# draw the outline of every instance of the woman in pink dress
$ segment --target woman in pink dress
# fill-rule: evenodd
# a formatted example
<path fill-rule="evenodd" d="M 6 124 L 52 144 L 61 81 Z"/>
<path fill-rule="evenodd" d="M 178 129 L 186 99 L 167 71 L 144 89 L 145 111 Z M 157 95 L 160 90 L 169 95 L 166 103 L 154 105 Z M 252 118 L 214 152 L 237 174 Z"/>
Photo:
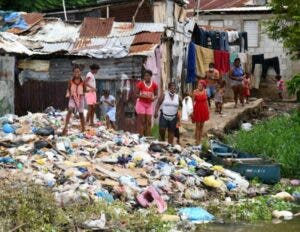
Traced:
<path fill-rule="evenodd" d="M 201 80 L 202 81 L 199 81 L 197 89 L 193 91 L 193 97 L 194 105 L 193 110 L 192 121 L 196 123 L 195 134 L 196 145 L 199 145 L 201 141 L 202 134 L 204 125 L 205 122 L 209 120 L 209 109 L 207 99 L 207 94 L 205 89 L 206 85 L 205 81 Z"/>

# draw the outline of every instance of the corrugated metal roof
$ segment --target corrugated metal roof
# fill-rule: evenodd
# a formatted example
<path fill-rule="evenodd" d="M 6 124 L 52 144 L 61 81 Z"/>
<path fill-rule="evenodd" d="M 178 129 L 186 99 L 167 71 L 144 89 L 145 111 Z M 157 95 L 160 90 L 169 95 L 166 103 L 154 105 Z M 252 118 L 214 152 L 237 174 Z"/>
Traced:
<path fill-rule="evenodd" d="M 130 47 L 129 51 L 129 55 L 143 55 L 147 56 L 153 54 L 153 53 L 155 49 L 158 45 L 156 44 L 144 44 L 140 45 L 134 45 Z"/>
<path fill-rule="evenodd" d="M 84 56 L 88 56 L 101 59 L 104 58 L 120 58 L 125 57 L 128 55 L 129 51 L 128 47 L 127 47 L 120 43 L 120 40 L 117 38 L 107 38 L 105 44 L 101 45 L 93 46 L 91 46 L 87 48 L 83 48 L 79 50 L 74 51 L 74 54 Z"/>
<path fill-rule="evenodd" d="M 271 11 L 272 9 L 271 7 L 267 6 L 256 6 L 250 7 L 251 6 L 247 7 L 238 7 L 222 8 L 207 10 L 202 11 L 205 12 L 246 12 L 253 11 L 251 12 L 267 11 Z"/>
<path fill-rule="evenodd" d="M 74 42 L 78 37 L 80 26 L 66 23 L 59 19 L 58 20 L 49 22 L 47 23 L 38 30 L 35 34 L 26 36 L 21 36 L 21 38 L 27 39 L 33 41 L 40 41 L 53 43 L 56 42 Z"/>
<path fill-rule="evenodd" d="M 27 24 L 31 27 L 32 26 L 39 22 L 43 19 L 43 14 L 39 13 L 25 13 L 27 14 L 22 15 Z"/>
<path fill-rule="evenodd" d="M 111 33 L 110 32 L 109 37 L 117 37 L 128 36 L 137 34 L 141 32 L 164 32 L 165 24 L 157 23 L 136 23 L 133 25 L 132 23 L 126 22 L 115 22 L 114 21 L 113 26 Z"/>
<path fill-rule="evenodd" d="M 106 19 L 96 18 L 89 17 L 85 18 L 81 26 L 80 33 L 80 37 L 103 37 L 108 36 L 112 29 L 114 18 L 110 18 Z"/>
<path fill-rule="evenodd" d="M 220 8 L 238 7 L 242 7 L 246 5 L 249 1 L 250 0 L 201 0 L 200 3 L 200 9 L 203 10 L 208 10 Z M 190 4 L 188 6 L 189 9 L 197 9 L 197 0 L 190 0 Z"/>
<path fill-rule="evenodd" d="M 161 41 L 161 37 L 162 33 L 160 32 L 141 32 L 143 33 L 136 34 L 134 39 L 132 43 L 132 45 L 143 44 L 159 44 Z"/>
<path fill-rule="evenodd" d="M 60 43 L 42 43 L 43 48 L 39 51 L 42 53 L 47 53 L 45 54 L 52 53 L 61 52 L 65 51 L 63 52 L 68 52 L 72 44 L 69 42 L 64 42 Z"/>
<path fill-rule="evenodd" d="M 29 27 L 25 30 L 22 30 L 18 28 L 12 28 L 6 31 L 8 32 L 16 34 L 19 34 L 30 29 L 33 26 L 39 22 L 43 19 L 43 14 L 39 13 L 24 13 L 26 14 L 22 14 L 22 16 L 27 24 L 28 26 Z"/>
<path fill-rule="evenodd" d="M 34 53 L 29 50 L 29 49 L 22 44 L 23 43 L 18 42 L 18 36 L 15 35 L 11 33 L 6 32 L 2 32 L 1 34 L 0 32 L 0 49 L 5 51 L 9 53 L 14 53 L 31 55 Z"/>

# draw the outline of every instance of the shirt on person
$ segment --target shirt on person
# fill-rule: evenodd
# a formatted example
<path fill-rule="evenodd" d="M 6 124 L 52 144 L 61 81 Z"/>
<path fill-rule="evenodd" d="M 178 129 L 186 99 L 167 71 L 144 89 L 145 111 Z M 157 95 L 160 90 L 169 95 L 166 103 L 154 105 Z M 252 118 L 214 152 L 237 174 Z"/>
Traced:
<path fill-rule="evenodd" d="M 89 85 L 89 86 L 87 86 L 86 85 L 86 90 L 89 91 L 92 89 L 89 87 L 90 85 L 91 87 L 96 88 L 96 82 L 94 74 L 92 72 L 88 72 L 86 78 L 86 84 Z"/>
<path fill-rule="evenodd" d="M 284 81 L 282 80 L 278 80 L 277 83 L 277 87 L 279 91 L 283 91 L 284 89 Z"/>
<path fill-rule="evenodd" d="M 206 78 L 207 84 L 208 86 L 215 85 L 219 79 L 219 71 L 216 69 L 212 70 L 214 71 L 207 71 L 206 74 Z"/>
<path fill-rule="evenodd" d="M 158 89 L 158 85 L 155 82 L 151 81 L 151 82 L 148 86 L 144 81 L 140 81 L 136 86 L 139 90 L 141 95 L 144 95 L 150 97 L 148 98 L 153 98 L 154 96 L 154 92 Z M 146 103 L 150 103 L 152 102 L 151 99 L 140 97 L 139 96 L 139 101 Z"/>
<path fill-rule="evenodd" d="M 102 103 L 103 111 L 106 113 L 113 109 L 114 107 L 115 109 L 115 97 L 111 95 L 109 95 L 108 98 L 105 98 L 105 96 L 101 96 L 100 101 Z M 113 106 L 110 105 L 106 102 L 104 101 L 108 101 L 110 103 L 114 103 Z"/>

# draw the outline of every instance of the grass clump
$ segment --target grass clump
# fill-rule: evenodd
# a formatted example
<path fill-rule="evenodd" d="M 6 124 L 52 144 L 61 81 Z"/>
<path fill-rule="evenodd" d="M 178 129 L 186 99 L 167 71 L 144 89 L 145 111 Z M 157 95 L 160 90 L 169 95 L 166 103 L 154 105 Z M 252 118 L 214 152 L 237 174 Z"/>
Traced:
<path fill-rule="evenodd" d="M 95 220 L 100 218 L 101 214 L 105 213 L 106 219 L 106 228 L 110 231 L 170 231 L 174 225 L 170 223 L 161 220 L 161 215 L 156 213 L 156 209 L 148 209 L 134 210 L 130 207 L 126 206 L 124 202 L 116 201 L 110 204 L 103 201 L 84 198 L 71 204 L 66 205 L 62 207 L 58 205 L 50 189 L 30 183 L 24 183 L 16 181 L 0 181 L 0 228 L 4 231 L 52 231 L 78 231 L 82 229 L 89 231 L 83 224 L 88 220 Z"/>
<path fill-rule="evenodd" d="M 283 201 L 284 200 L 277 199 L 270 196 L 260 196 L 255 198 L 247 199 L 243 199 L 236 203 L 229 205 L 216 205 L 212 203 L 208 205 L 207 210 L 212 213 L 216 216 L 225 220 L 236 221 L 253 222 L 264 221 L 268 221 L 272 220 L 272 212 L 275 210 L 291 210 L 294 206 L 292 203 Z"/>
<path fill-rule="evenodd" d="M 282 165 L 281 166 L 281 170 L 284 177 L 289 177 L 300 178 L 300 129 L 299 114 L 293 113 L 289 116 L 279 116 L 268 120 L 253 126 L 252 131 L 245 131 L 241 130 L 233 134 L 227 136 L 226 141 L 233 146 L 241 151 L 255 154 L 266 158 L 270 158 Z"/>

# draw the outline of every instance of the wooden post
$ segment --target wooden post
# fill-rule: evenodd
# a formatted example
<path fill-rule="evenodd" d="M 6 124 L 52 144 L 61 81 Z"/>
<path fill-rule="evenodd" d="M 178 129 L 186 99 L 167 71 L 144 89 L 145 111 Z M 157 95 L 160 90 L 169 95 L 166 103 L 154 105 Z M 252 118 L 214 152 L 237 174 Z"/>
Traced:
<path fill-rule="evenodd" d="M 140 8 L 143 4 L 145 0 L 141 0 L 141 2 L 139 3 L 134 15 L 133 15 L 132 19 L 132 23 L 135 24 L 135 18 L 137 15 Z"/>

